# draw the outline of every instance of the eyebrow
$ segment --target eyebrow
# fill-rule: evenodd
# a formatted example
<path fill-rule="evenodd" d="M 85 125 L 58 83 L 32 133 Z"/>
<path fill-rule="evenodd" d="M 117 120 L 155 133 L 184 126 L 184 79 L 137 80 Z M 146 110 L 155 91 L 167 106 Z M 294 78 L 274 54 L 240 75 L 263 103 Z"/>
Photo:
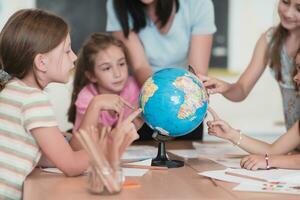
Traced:
<path fill-rule="evenodd" d="M 125 57 L 121 57 L 123 58 L 118 59 L 118 61 L 125 60 L 126 61 Z"/>
<path fill-rule="evenodd" d="M 102 63 L 95 66 L 101 67 L 106 65 L 110 65 L 110 63 L 106 62 L 104 63 Z"/>

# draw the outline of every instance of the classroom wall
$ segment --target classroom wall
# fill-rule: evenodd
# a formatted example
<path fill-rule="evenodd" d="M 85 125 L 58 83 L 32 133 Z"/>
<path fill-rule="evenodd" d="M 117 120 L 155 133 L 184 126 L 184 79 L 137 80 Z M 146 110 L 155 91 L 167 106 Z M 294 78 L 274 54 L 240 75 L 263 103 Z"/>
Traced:
<path fill-rule="evenodd" d="M 253 50 L 255 46 L 256 42 L 262 33 L 272 26 L 276 25 L 278 21 L 277 12 L 277 4 L 278 0 L 229 0 L 229 28 L 228 59 L 228 69 L 232 71 L 238 72 L 242 72 L 247 66 L 251 59 Z"/>

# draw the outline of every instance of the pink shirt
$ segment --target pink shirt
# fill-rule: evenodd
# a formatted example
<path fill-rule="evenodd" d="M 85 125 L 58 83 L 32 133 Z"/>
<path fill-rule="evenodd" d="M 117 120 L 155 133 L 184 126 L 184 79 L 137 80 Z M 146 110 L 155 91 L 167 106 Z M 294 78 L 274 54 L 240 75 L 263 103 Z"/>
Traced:
<path fill-rule="evenodd" d="M 83 117 L 90 102 L 94 97 L 94 96 L 99 95 L 99 94 L 94 84 L 89 84 L 82 89 L 78 95 L 77 99 L 75 103 L 76 109 L 76 116 L 73 131 L 76 131 L 79 127 Z M 128 80 L 120 94 L 121 97 L 132 105 L 137 107 L 138 103 L 138 98 L 140 91 L 140 89 L 137 84 L 133 77 L 129 77 Z M 106 126 L 114 126 L 118 119 L 118 117 L 117 116 L 113 116 L 107 111 L 101 111 L 99 115 L 99 123 L 101 123 Z M 128 115 L 132 113 L 132 109 L 125 107 L 124 114 L 125 119 Z"/>

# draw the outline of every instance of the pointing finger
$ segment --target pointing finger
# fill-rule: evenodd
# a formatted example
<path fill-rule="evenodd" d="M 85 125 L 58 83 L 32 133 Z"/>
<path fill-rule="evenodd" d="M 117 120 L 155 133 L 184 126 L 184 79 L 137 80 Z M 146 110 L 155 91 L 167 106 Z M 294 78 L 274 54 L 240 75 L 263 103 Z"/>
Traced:
<path fill-rule="evenodd" d="M 210 107 L 209 106 L 208 110 L 211 115 L 212 115 L 214 120 L 219 120 L 220 118 L 214 110 Z"/>

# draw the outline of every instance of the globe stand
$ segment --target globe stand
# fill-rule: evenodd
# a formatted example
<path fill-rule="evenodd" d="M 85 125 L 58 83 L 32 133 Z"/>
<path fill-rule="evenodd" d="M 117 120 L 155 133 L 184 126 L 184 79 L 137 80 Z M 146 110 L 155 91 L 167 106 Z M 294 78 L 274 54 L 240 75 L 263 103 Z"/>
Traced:
<path fill-rule="evenodd" d="M 173 139 L 173 137 L 168 136 L 160 134 L 159 132 L 155 131 L 152 136 L 155 140 L 159 142 L 158 148 L 158 152 L 156 158 L 152 159 L 152 161 L 151 165 L 154 166 L 165 166 L 169 168 L 176 168 L 184 166 L 184 162 L 183 161 L 175 160 L 170 160 L 167 155 L 165 145 L 165 141 L 168 141 Z"/>

